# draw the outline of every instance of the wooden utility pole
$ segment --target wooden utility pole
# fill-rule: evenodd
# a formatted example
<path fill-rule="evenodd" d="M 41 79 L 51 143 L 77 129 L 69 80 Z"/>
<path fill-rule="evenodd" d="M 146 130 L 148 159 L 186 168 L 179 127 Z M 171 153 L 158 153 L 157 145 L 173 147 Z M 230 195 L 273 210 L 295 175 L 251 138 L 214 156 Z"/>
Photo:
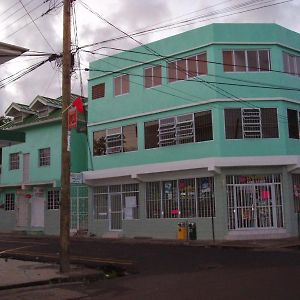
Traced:
<path fill-rule="evenodd" d="M 69 272 L 70 268 L 70 191 L 70 150 L 68 146 L 68 108 L 70 104 L 71 92 L 71 82 L 70 78 L 71 74 L 71 32 L 70 28 L 71 20 L 71 4 L 72 0 L 64 0 L 63 19 L 63 67 L 62 90 L 62 137 L 61 160 L 61 194 L 60 217 L 60 272 L 64 273 Z"/>

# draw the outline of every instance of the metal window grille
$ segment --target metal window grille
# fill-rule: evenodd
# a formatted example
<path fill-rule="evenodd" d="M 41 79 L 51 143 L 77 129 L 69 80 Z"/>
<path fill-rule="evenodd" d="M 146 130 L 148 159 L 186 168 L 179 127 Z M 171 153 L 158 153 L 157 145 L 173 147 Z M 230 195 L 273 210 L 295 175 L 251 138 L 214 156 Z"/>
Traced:
<path fill-rule="evenodd" d="M 197 194 L 197 198 L 198 216 L 203 218 L 208 217 L 215 217 L 215 208 L 214 187 L 214 178 L 212 177 L 205 177 L 203 178 L 198 178 L 197 181 L 197 186 L 198 190 Z"/>
<path fill-rule="evenodd" d="M 93 192 L 94 216 L 95 219 L 109 219 L 109 199 L 113 196 L 119 195 L 121 197 L 122 205 L 122 211 L 123 219 L 139 219 L 139 184 L 124 184 L 122 185 L 118 185 L 102 186 L 94 187 Z"/>
<path fill-rule="evenodd" d="M 118 128 L 107 129 L 106 132 L 106 136 L 105 140 L 106 144 L 106 154 L 110 154 L 123 152 L 123 146 L 124 138 L 122 130 L 122 127 L 118 127 Z"/>
<path fill-rule="evenodd" d="M 162 147 L 170 145 L 175 145 L 176 143 L 176 128 L 175 117 L 170 117 L 172 118 L 160 119 L 159 122 L 159 146 Z"/>
<path fill-rule="evenodd" d="M 294 210 L 296 213 L 300 213 L 300 174 L 293 174 L 292 176 L 293 188 L 293 192 L 294 206 Z"/>
<path fill-rule="evenodd" d="M 20 169 L 19 168 L 19 153 L 13 153 L 11 154 L 10 155 L 10 162 L 9 167 L 10 165 L 10 170 Z"/>
<path fill-rule="evenodd" d="M 42 149 L 39 149 L 39 166 L 49 166 L 50 164 L 50 148 L 46 148 Z"/>
<path fill-rule="evenodd" d="M 243 137 L 246 138 L 260 138 L 262 137 L 261 122 L 261 116 L 260 109 L 250 108 L 245 108 L 243 109 L 242 110 L 242 119 Z"/>
<path fill-rule="evenodd" d="M 94 219 L 107 219 L 108 217 L 108 186 L 99 186 L 93 188 L 93 205 L 94 207 L 93 211 L 94 215 Z"/>
<path fill-rule="evenodd" d="M 60 194 L 59 190 L 49 190 L 47 194 L 47 206 L 49 210 L 54 209 L 59 209 L 60 207 Z"/>
<path fill-rule="evenodd" d="M 7 211 L 15 210 L 15 194 L 13 193 L 9 193 L 5 195 L 5 202 L 4 209 Z"/>
<path fill-rule="evenodd" d="M 71 215 L 70 228 L 74 230 L 85 231 L 89 230 L 88 229 L 88 187 L 84 185 L 72 185 L 70 190 L 71 202 Z"/>
<path fill-rule="evenodd" d="M 161 218 L 161 183 L 159 182 L 149 182 L 147 183 L 146 184 L 146 208 L 147 218 Z"/>
<path fill-rule="evenodd" d="M 187 114 L 189 115 L 178 116 L 176 119 L 176 139 L 178 144 L 181 144 L 194 142 L 194 131 L 195 133 L 194 124 L 194 115 L 192 114 Z"/>
<path fill-rule="evenodd" d="M 206 177 L 202 178 L 197 178 L 173 180 L 158 182 L 148 182 L 146 185 L 146 210 L 147 218 L 183 218 L 202 217 L 200 218 L 215 216 L 214 184 L 213 177 Z"/>
<path fill-rule="evenodd" d="M 232 230 L 235 229 L 260 228 L 279 228 L 284 226 L 283 213 L 281 182 L 281 178 L 279 174 L 272 175 L 227 176 L 226 180 L 227 186 L 227 197 L 228 219 L 228 228 Z"/>

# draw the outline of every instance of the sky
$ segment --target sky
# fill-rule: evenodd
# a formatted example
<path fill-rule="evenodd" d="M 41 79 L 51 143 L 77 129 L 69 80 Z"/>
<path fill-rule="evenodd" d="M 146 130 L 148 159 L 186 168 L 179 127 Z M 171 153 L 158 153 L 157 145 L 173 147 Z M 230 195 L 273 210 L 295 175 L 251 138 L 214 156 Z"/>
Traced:
<path fill-rule="evenodd" d="M 94 52 L 94 54 L 80 51 L 80 69 L 88 68 L 89 62 L 117 52 L 113 50 L 99 47 L 113 47 L 123 49 L 130 49 L 139 45 L 127 37 L 110 43 L 107 40 L 125 35 L 109 24 L 110 23 L 129 34 L 164 26 L 165 27 L 134 37 L 140 42 L 147 43 L 198 27 L 217 22 L 252 23 L 276 23 L 289 29 L 300 33 L 299 13 L 300 9 L 300 0 L 157 0 L 75 0 L 75 16 L 72 23 L 76 23 L 72 30 L 72 40 L 74 45 L 83 46 L 101 42 L 95 46 L 85 47 L 85 50 Z M 63 5 L 62 0 L 0 0 L 0 42 L 8 43 L 30 49 L 24 56 L 14 59 L 0 66 L 0 115 L 2 115 L 12 102 L 30 104 L 37 95 L 56 98 L 61 95 L 62 70 L 59 61 L 49 62 L 8 85 L 7 78 L 19 72 L 23 72 L 27 68 L 46 59 L 50 54 L 62 52 L 62 32 L 63 24 L 62 15 Z M 88 71 L 74 72 L 72 76 L 72 93 L 87 95 L 87 88 Z M 29 56 L 33 54 L 45 55 L 43 56 Z M 74 67 L 79 68 L 78 61 Z"/>

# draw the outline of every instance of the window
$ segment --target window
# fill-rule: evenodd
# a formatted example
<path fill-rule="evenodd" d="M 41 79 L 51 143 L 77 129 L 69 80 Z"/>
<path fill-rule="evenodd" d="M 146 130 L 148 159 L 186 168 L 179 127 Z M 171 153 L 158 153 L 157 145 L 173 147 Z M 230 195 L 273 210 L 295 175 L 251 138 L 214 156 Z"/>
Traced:
<path fill-rule="evenodd" d="M 38 117 L 40 118 L 47 117 L 49 115 L 49 111 L 48 107 L 45 107 L 45 108 L 38 110 Z"/>
<path fill-rule="evenodd" d="M 153 121 L 147 122 L 144 124 L 145 140 L 145 149 L 169 146 L 171 145 L 182 144 L 205 141 L 213 139 L 213 133 L 212 124 L 211 111 L 204 111 L 202 112 L 194 113 L 161 119 Z"/>
<path fill-rule="evenodd" d="M 93 152 L 94 156 L 98 156 L 103 155 L 124 152 L 128 152 L 137 150 L 137 128 L 136 124 L 132 124 L 134 125 L 130 125 L 108 129 L 97 131 L 93 133 Z"/>
<path fill-rule="evenodd" d="M 129 93 L 129 75 L 127 74 L 125 75 L 124 75 L 114 78 L 114 95 L 116 96 L 124 94 Z"/>
<path fill-rule="evenodd" d="M 93 188 L 93 205 L 94 219 L 106 219 L 111 218 L 112 222 L 117 213 L 122 215 L 121 219 L 138 219 L 139 215 L 138 209 L 139 207 L 139 184 L 124 184 L 122 185 L 98 186 Z M 108 207 L 112 208 L 109 211 Z"/>
<path fill-rule="evenodd" d="M 259 138 L 278 138 L 279 134 L 278 131 L 277 108 L 231 108 L 229 109 L 224 109 L 225 119 L 225 129 L 226 139 Z"/>
<path fill-rule="evenodd" d="M 144 71 L 144 87 L 147 88 L 148 88 L 160 85 L 162 84 L 162 70 L 161 65 L 157 65 L 159 66 L 154 66 L 149 68 L 145 68 Z"/>
<path fill-rule="evenodd" d="M 288 125 L 289 137 L 295 139 L 299 139 L 299 132 L 300 128 L 299 124 L 300 120 L 299 116 L 300 112 L 296 111 L 298 110 L 287 109 L 288 123 Z"/>
<path fill-rule="evenodd" d="M 102 83 L 92 86 L 92 98 L 93 100 L 98 98 L 102 98 L 105 97 L 105 83 Z"/>
<path fill-rule="evenodd" d="M 15 210 L 15 194 L 13 193 L 7 193 L 9 194 L 5 194 L 5 202 L 4 209 L 7 211 Z"/>
<path fill-rule="evenodd" d="M 45 148 L 43 149 L 39 149 L 39 164 L 40 168 L 42 166 L 50 166 L 50 148 Z"/>
<path fill-rule="evenodd" d="M 266 71 L 270 71 L 271 67 L 270 58 L 270 50 L 223 50 L 223 64 L 224 72 L 241 72 Z"/>
<path fill-rule="evenodd" d="M 160 182 L 150 182 L 146 183 L 146 208 L 147 218 L 187 218 L 200 217 L 202 218 L 215 216 L 214 186 L 214 182 L 213 177 L 204 177 L 202 178 L 194 178 L 164 181 Z"/>
<path fill-rule="evenodd" d="M 168 80 L 169 82 L 173 82 L 179 80 L 183 80 L 197 76 L 205 74 L 207 74 L 207 56 L 206 52 L 200 54 L 181 59 L 168 63 Z"/>
<path fill-rule="evenodd" d="M 18 115 L 14 116 L 14 123 L 21 123 L 23 120 L 23 114 L 21 113 Z"/>
<path fill-rule="evenodd" d="M 292 75 L 299 76 L 300 76 L 300 56 L 292 55 L 288 53 L 284 52 L 283 53 L 283 58 L 284 72 Z"/>
<path fill-rule="evenodd" d="M 49 210 L 55 209 L 59 209 L 60 207 L 60 194 L 59 190 L 49 190 L 47 194 L 47 206 Z"/>
<path fill-rule="evenodd" d="M 19 169 L 19 153 L 11 153 L 10 156 L 9 164 L 9 168 L 10 170 L 14 170 Z"/>

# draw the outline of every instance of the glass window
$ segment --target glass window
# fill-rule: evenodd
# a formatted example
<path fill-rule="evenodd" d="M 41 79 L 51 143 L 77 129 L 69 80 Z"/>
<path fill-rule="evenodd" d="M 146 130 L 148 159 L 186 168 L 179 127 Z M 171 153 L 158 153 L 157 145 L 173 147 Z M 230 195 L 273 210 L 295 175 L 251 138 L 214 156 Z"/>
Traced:
<path fill-rule="evenodd" d="M 275 108 L 264 108 L 262 109 L 261 110 L 261 115 L 262 133 L 262 137 L 265 138 L 278 138 L 279 136 L 278 128 L 277 109 Z"/>
<path fill-rule="evenodd" d="M 144 69 L 144 84 L 145 88 L 148 88 L 156 86 L 161 85 L 162 81 L 162 72 L 161 65 L 157 65 L 159 66 L 156 66 Z"/>
<path fill-rule="evenodd" d="M 288 124 L 289 138 L 298 139 L 299 139 L 299 128 L 298 117 L 298 113 L 296 110 L 288 109 L 287 108 Z"/>
<path fill-rule="evenodd" d="M 5 200 L 4 209 L 7 211 L 15 210 L 15 194 L 13 193 L 7 193 L 9 194 L 5 194 Z"/>
<path fill-rule="evenodd" d="M 239 72 L 244 71 L 246 71 L 246 62 L 245 51 L 241 51 L 237 50 L 238 51 L 234 51 L 235 67 L 235 71 Z"/>
<path fill-rule="evenodd" d="M 132 124 L 134 125 L 129 125 L 121 127 L 117 127 L 93 132 L 93 155 L 96 156 L 123 152 L 127 152 L 137 150 L 137 124 Z"/>
<path fill-rule="evenodd" d="M 50 148 L 45 148 L 43 149 L 39 149 L 39 166 L 50 166 Z"/>
<path fill-rule="evenodd" d="M 247 51 L 248 67 L 248 71 L 258 71 L 259 69 L 258 60 L 257 51 L 253 50 L 255 51 Z"/>
<path fill-rule="evenodd" d="M 105 95 L 105 83 L 102 83 L 92 86 L 92 98 L 93 100 L 99 98 L 103 98 Z"/>
<path fill-rule="evenodd" d="M 223 51 L 223 62 L 224 72 L 232 72 L 234 71 L 233 58 L 233 51 Z"/>
<path fill-rule="evenodd" d="M 242 137 L 242 126 L 241 113 L 241 109 L 239 108 L 235 108 L 237 109 L 231 108 L 233 109 L 224 109 L 225 123 L 225 129 L 226 139 L 241 139 Z"/>
<path fill-rule="evenodd" d="M 60 208 L 60 194 L 59 190 L 49 190 L 47 194 L 47 206 L 49 210 L 58 209 Z"/>
<path fill-rule="evenodd" d="M 129 93 L 129 76 L 130 75 L 126 74 L 118 77 L 114 78 L 114 95 L 116 96 Z"/>
<path fill-rule="evenodd" d="M 198 73 L 197 75 L 207 74 L 208 72 L 208 65 L 207 58 L 207 54 L 206 52 L 198 55 L 197 54 L 198 66 Z"/>
<path fill-rule="evenodd" d="M 195 136 L 196 142 L 212 140 L 213 139 L 213 135 L 212 118 L 211 111 L 204 111 L 195 114 Z"/>
<path fill-rule="evenodd" d="M 282 70 L 286 73 L 297 76 L 300 76 L 300 56 L 293 55 L 285 52 L 283 52 L 283 64 L 284 70 Z"/>
<path fill-rule="evenodd" d="M 19 153 L 11 153 L 9 159 L 9 168 L 10 170 L 14 170 L 19 169 L 20 166 L 19 161 Z"/>
<path fill-rule="evenodd" d="M 158 134 L 159 124 L 158 120 L 155 121 L 145 122 L 144 127 L 145 147 L 145 149 L 147 149 L 159 147 L 159 139 Z"/>
<path fill-rule="evenodd" d="M 259 59 L 260 71 L 270 71 L 271 69 L 270 54 L 269 50 L 260 50 L 258 51 L 259 55 Z"/>

